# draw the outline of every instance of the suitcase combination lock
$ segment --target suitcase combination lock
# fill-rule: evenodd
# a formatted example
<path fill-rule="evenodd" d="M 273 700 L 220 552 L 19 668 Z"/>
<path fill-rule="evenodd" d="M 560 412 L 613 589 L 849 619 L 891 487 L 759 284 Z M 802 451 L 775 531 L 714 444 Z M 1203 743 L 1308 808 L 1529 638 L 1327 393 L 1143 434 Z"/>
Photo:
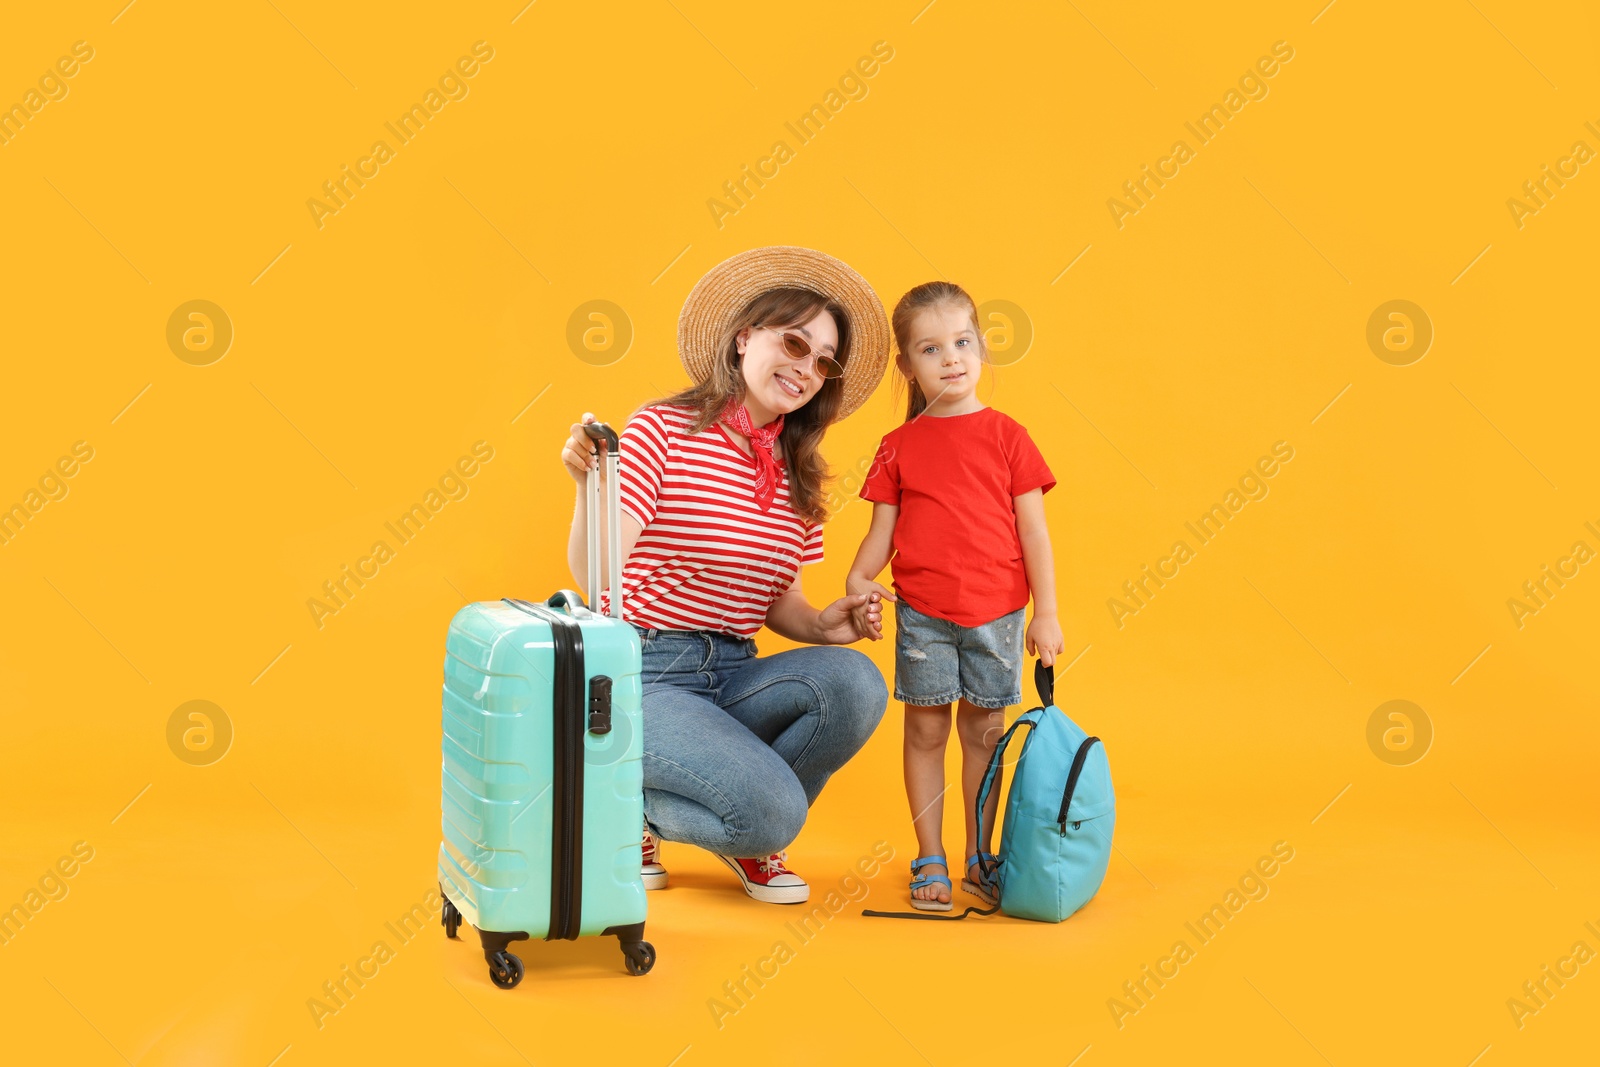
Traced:
<path fill-rule="evenodd" d="M 605 676 L 594 676 L 590 681 L 588 708 L 588 732 L 598 735 L 608 734 L 611 729 L 612 701 L 612 678 Z"/>

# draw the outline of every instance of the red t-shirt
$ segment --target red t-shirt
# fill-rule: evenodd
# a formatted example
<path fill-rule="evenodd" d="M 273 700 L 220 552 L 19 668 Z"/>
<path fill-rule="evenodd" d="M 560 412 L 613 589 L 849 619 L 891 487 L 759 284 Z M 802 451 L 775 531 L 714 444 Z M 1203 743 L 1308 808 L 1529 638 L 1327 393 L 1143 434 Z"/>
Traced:
<path fill-rule="evenodd" d="M 1016 521 L 1014 498 L 1037 488 L 1047 492 L 1057 482 L 1023 425 L 997 410 L 986 408 L 971 413 L 947 417 L 920 416 L 886 435 L 862 491 L 862 499 L 900 506 L 893 537 L 892 577 L 896 594 L 918 612 L 968 627 L 977 627 L 1026 606 L 1030 595 Z"/>

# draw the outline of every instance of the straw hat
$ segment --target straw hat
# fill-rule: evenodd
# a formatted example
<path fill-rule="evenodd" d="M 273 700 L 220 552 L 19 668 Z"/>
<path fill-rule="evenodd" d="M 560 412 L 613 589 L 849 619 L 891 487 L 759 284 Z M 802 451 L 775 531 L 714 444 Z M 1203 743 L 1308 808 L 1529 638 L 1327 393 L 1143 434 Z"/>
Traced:
<path fill-rule="evenodd" d="M 889 326 L 883 306 L 868 283 L 845 263 L 815 250 L 792 246 L 772 246 L 749 250 L 729 258 L 705 274 L 694 287 L 681 310 L 679 325 L 679 356 L 693 381 L 705 381 L 718 354 L 717 341 L 749 302 L 764 291 L 777 288 L 800 288 L 826 296 L 843 308 L 850 324 L 851 342 L 842 378 L 843 398 L 837 419 L 842 419 L 860 407 L 877 388 L 887 366 L 890 344 Z"/>

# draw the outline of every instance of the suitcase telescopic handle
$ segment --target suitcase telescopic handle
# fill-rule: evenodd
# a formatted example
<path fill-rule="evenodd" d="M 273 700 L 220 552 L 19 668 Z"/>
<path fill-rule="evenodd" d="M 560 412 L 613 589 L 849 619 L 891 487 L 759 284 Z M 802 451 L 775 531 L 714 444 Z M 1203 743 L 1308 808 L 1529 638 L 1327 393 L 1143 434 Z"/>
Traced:
<path fill-rule="evenodd" d="M 586 423 L 583 428 L 589 439 L 606 443 L 605 463 L 607 550 L 609 567 L 610 615 L 622 619 L 622 568 L 620 526 L 621 518 L 619 477 L 620 459 L 620 437 L 606 422 Z M 587 543 L 589 604 L 597 604 L 600 590 L 599 532 L 596 520 L 601 507 L 600 471 L 596 468 L 589 470 L 587 477 Z"/>
<path fill-rule="evenodd" d="M 585 432 L 592 440 L 605 441 L 611 454 L 616 454 L 620 447 L 620 438 L 607 423 L 597 422 L 584 424 L 583 428 Z"/>

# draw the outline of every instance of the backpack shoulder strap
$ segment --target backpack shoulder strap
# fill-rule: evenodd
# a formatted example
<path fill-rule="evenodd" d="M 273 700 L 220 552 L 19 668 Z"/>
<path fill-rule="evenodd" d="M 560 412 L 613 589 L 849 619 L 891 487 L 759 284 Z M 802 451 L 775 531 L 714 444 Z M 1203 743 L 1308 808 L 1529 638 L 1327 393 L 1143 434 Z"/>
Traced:
<path fill-rule="evenodd" d="M 1037 727 L 1045 712 L 1044 706 L 1030 710 L 1018 717 L 1002 736 L 985 771 L 976 800 L 976 816 L 977 838 L 980 842 L 984 840 L 984 811 L 990 791 L 996 784 L 1010 743 L 1018 728 L 1026 725 L 1031 729 Z"/>
<path fill-rule="evenodd" d="M 892 912 L 872 910 L 863 910 L 862 915 L 868 917 L 881 917 L 943 921 L 957 921 L 973 914 L 985 916 L 995 914 L 999 909 L 999 904 L 983 909 L 969 906 L 959 915 L 940 914 L 923 911 L 901 912 Z"/>

